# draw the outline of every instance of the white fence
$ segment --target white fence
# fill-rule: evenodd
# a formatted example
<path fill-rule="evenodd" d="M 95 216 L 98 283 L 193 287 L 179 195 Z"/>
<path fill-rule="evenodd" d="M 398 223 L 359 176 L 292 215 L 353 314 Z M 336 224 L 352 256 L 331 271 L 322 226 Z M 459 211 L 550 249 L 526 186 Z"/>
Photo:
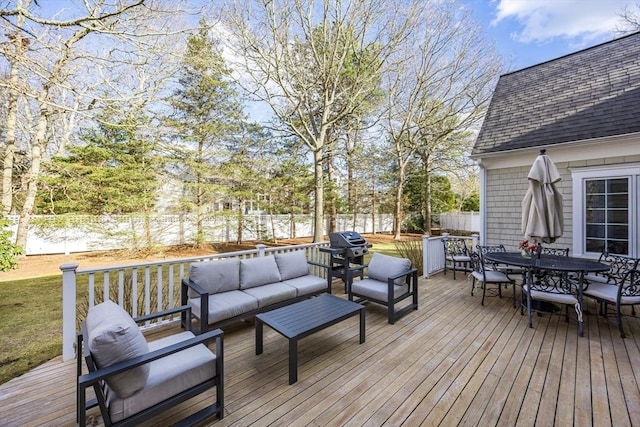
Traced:
<path fill-rule="evenodd" d="M 480 232 L 480 217 L 479 212 L 447 212 L 439 214 L 440 220 L 440 228 L 444 229 L 453 230 L 475 232 Z"/>
<path fill-rule="evenodd" d="M 190 215 L 155 215 L 147 217 L 125 215 L 103 216 L 70 216 L 33 216 L 30 222 L 25 253 L 31 255 L 83 252 L 118 249 L 134 249 L 149 246 L 166 246 L 194 242 L 196 233 L 195 217 Z M 299 238 L 313 236 L 313 215 L 244 215 L 241 231 L 243 241 Z M 337 217 L 337 230 L 354 230 L 361 233 L 382 232 L 391 232 L 393 224 L 392 214 L 364 214 L 350 215 L 344 214 Z M 203 225 L 205 241 L 214 243 L 236 241 L 239 235 L 237 216 L 226 214 L 215 214 L 206 218 Z M 8 216 L 11 224 L 10 229 L 15 234 L 18 222 L 18 216 Z M 152 242 L 146 242 L 149 236 Z"/>

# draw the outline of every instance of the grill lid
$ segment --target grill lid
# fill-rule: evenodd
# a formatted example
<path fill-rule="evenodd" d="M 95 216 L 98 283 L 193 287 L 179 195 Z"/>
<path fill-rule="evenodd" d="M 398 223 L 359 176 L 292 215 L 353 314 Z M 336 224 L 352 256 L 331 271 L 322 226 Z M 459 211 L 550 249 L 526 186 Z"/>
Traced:
<path fill-rule="evenodd" d="M 362 246 L 367 245 L 366 241 L 359 233 L 352 231 L 346 231 L 344 232 L 337 232 L 329 233 L 331 247 L 338 248 L 349 248 Z"/>

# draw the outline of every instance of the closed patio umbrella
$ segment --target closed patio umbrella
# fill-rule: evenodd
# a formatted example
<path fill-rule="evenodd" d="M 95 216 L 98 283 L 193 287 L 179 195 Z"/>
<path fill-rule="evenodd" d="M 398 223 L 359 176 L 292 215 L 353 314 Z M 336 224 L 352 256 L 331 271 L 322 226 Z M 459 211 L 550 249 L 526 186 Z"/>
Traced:
<path fill-rule="evenodd" d="M 561 176 L 551 159 L 545 153 L 542 149 L 533 164 L 528 175 L 529 185 L 527 192 L 522 202 L 522 229 L 525 239 L 539 243 L 552 243 L 558 238 L 562 236 L 563 230 L 563 214 L 562 195 L 555 184 L 561 180 Z"/>

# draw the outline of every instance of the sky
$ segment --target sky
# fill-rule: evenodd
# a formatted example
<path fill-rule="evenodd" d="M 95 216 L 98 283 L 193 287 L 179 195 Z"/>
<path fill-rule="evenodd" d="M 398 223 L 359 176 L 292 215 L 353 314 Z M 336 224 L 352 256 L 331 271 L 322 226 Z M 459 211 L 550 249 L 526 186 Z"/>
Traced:
<path fill-rule="evenodd" d="M 566 55 L 622 36 L 615 31 L 622 26 L 620 15 L 625 7 L 637 11 L 640 4 L 640 0 L 460 0 L 469 8 L 476 19 L 484 27 L 488 40 L 493 41 L 509 66 L 510 72 Z"/>

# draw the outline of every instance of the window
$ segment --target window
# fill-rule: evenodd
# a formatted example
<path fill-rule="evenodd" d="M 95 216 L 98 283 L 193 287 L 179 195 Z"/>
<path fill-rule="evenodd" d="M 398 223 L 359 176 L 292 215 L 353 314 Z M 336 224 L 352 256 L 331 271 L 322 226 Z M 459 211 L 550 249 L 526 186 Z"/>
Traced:
<path fill-rule="evenodd" d="M 640 257 L 640 228 L 638 224 L 640 220 L 640 166 L 632 165 L 622 165 L 617 167 L 609 167 L 587 168 L 572 171 L 573 187 L 573 248 L 576 255 L 596 256 L 605 251 L 612 253 L 634 257 Z"/>

